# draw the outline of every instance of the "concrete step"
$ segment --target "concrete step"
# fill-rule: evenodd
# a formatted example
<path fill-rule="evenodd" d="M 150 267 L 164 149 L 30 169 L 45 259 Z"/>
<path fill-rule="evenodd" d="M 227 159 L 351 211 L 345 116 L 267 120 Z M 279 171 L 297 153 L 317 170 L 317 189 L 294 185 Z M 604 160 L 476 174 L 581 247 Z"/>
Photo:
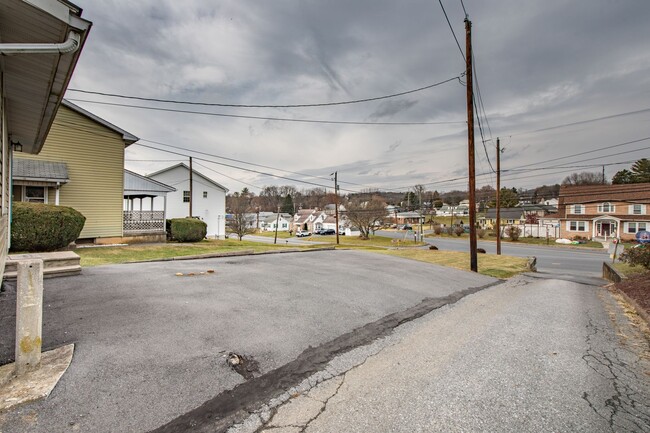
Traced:
<path fill-rule="evenodd" d="M 29 254 L 10 254 L 7 259 L 4 275 L 4 279 L 9 280 L 15 280 L 17 275 L 17 262 L 21 260 L 38 259 L 43 259 L 43 270 L 44 278 L 50 278 L 54 277 L 76 275 L 81 273 L 80 258 L 77 254 L 71 251 L 62 251 L 60 252 L 37 253 Z"/>

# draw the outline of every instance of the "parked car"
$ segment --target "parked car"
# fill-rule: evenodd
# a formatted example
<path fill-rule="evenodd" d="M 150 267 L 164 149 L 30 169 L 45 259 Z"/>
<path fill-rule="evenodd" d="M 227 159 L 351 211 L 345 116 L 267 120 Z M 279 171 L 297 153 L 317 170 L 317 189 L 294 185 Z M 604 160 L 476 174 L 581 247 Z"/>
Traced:
<path fill-rule="evenodd" d="M 320 235 L 333 235 L 337 232 L 333 229 L 324 229 L 320 231 Z"/>
<path fill-rule="evenodd" d="M 308 231 L 304 231 L 296 233 L 296 237 L 307 237 L 312 235 L 312 233 Z"/>
<path fill-rule="evenodd" d="M 405 230 L 412 230 L 412 226 L 411 226 L 407 224 L 403 226 L 402 229 Z"/>

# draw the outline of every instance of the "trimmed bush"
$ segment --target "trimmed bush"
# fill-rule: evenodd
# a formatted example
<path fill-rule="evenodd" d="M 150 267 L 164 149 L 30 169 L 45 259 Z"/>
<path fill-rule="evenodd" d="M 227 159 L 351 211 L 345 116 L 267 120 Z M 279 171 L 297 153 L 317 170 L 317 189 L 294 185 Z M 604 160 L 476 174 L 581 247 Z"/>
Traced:
<path fill-rule="evenodd" d="M 434 230 L 434 234 L 439 235 L 441 235 L 443 231 L 443 227 L 440 225 L 434 225 L 433 232 Z"/>
<path fill-rule="evenodd" d="M 170 231 L 172 240 L 180 242 L 197 242 L 202 240 L 206 237 L 207 231 L 207 224 L 199 219 L 187 217 L 189 218 L 177 218 L 169 220 Z"/>
<path fill-rule="evenodd" d="M 464 233 L 464 229 L 463 226 L 456 226 L 454 229 L 454 234 L 459 237 Z"/>
<path fill-rule="evenodd" d="M 484 229 L 480 228 L 478 229 L 477 230 L 477 236 L 481 239 L 485 238 L 487 231 Z"/>
<path fill-rule="evenodd" d="M 638 265 L 650 270 L 650 245 L 645 244 L 626 249 L 620 256 L 620 260 L 628 264 L 633 267 Z"/>
<path fill-rule="evenodd" d="M 77 239 L 84 226 L 86 218 L 79 212 L 69 207 L 37 203 L 13 202 L 12 207 L 11 238 L 11 251 L 46 252 L 58 250 L 64 248 Z"/>

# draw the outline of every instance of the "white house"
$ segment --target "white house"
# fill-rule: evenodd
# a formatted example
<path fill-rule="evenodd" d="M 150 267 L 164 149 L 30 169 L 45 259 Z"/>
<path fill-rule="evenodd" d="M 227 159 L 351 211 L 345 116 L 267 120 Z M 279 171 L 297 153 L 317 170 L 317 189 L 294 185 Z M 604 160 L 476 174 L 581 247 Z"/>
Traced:
<path fill-rule="evenodd" d="M 290 229 L 291 215 L 281 213 L 278 217 L 278 213 L 274 213 L 261 220 L 261 228 L 265 231 L 276 231 L 276 224 L 277 222 L 278 231 L 289 231 Z"/>
<path fill-rule="evenodd" d="M 207 223 L 207 236 L 221 239 L 225 239 L 225 200 L 228 189 L 206 176 L 193 169 L 191 195 L 192 215 Z M 190 216 L 190 171 L 188 166 L 183 162 L 148 175 L 147 177 L 176 188 L 176 191 L 167 194 L 167 218 L 181 218 Z"/>

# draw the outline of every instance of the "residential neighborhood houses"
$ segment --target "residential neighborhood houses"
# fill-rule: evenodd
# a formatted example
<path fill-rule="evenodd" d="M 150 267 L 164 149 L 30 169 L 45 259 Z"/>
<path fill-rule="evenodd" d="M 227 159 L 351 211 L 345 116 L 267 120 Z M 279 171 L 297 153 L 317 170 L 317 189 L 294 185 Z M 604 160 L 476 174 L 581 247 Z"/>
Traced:
<path fill-rule="evenodd" d="M 650 137 L 598 147 L 597 141 L 632 132 L 617 123 L 648 116 L 643 100 L 647 79 L 632 91 L 623 85 L 650 70 L 637 61 L 649 52 L 607 23 L 623 16 L 630 34 L 649 35 L 643 13 L 623 4 L 556 5 L 541 12 L 529 5 L 513 11 L 479 2 L 394 5 L 389 2 L 329 5 L 294 2 L 248 7 L 237 2 L 84 2 L 90 15 L 68 0 L 0 0 L 0 433 L 99 432 L 322 432 L 503 431 L 650 432 L 650 341 L 650 161 L 646 149 L 619 149 Z M 496 63 L 508 60 L 508 68 L 527 72 L 522 83 Z M 556 155 L 559 128 L 572 148 Z M 490 60 L 491 68 L 480 68 L 485 94 L 479 93 L 476 66 Z M 591 152 L 616 152 L 589 166 Z M 611 108 L 588 104 L 592 99 L 607 100 Z M 621 162 L 617 156 L 636 152 L 634 161 Z M 538 45 L 551 34 L 562 43 Z M 475 59 L 470 18 L 476 24 Z M 588 41 L 601 49 L 590 58 Z"/>
<path fill-rule="evenodd" d="M 190 216 L 203 220 L 207 225 L 207 236 L 218 239 L 224 239 L 226 235 L 225 197 L 229 189 L 193 168 L 190 183 L 190 167 L 184 163 L 179 163 L 147 175 L 148 178 L 158 181 L 177 189 L 167 194 L 167 218 L 182 218 Z M 163 200 L 156 198 L 154 202 L 160 205 Z"/>

